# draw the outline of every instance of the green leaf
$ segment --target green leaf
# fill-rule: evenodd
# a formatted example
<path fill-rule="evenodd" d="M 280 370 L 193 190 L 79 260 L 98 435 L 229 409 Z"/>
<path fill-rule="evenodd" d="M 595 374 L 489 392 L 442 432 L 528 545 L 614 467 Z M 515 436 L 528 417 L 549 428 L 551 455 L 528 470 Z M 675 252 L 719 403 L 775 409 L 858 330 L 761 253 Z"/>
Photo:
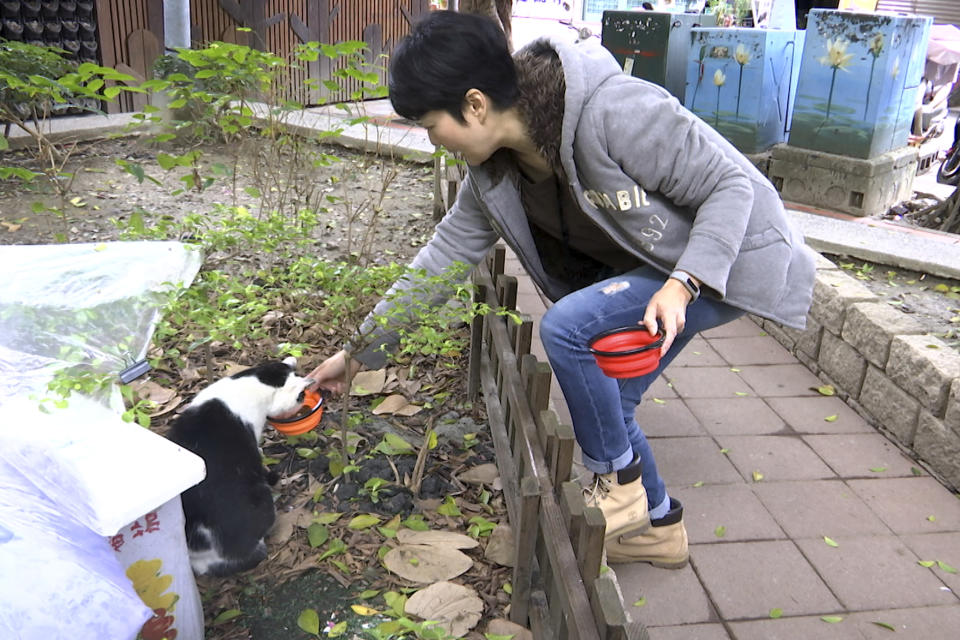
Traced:
<path fill-rule="evenodd" d="M 957 569 L 953 567 L 942 561 L 938 560 L 937 563 L 940 569 L 948 573 L 954 574 L 958 573 Z"/>
<path fill-rule="evenodd" d="M 314 522 L 308 526 L 307 532 L 309 544 L 313 548 L 321 546 L 329 539 L 329 529 L 327 526 Z"/>
<path fill-rule="evenodd" d="M 891 624 L 879 621 L 871 621 L 872 623 L 873 624 L 878 626 L 895 632 L 896 628 L 892 625 Z"/>
<path fill-rule="evenodd" d="M 319 635 L 320 629 L 320 623 L 318 613 L 312 609 L 304 609 L 299 615 L 297 622 L 299 628 L 308 633 L 315 635 Z"/>
<path fill-rule="evenodd" d="M 750 394 L 747 392 L 743 392 L 739 391 L 734 393 L 737 396 L 747 396 Z"/>
<path fill-rule="evenodd" d="M 823 385 L 818 387 L 812 388 L 816 391 L 822 395 L 827 396 L 832 396 L 836 395 L 836 389 L 831 385 Z"/>
<path fill-rule="evenodd" d="M 693 487 L 696 488 L 702 487 L 704 484 L 704 482 L 702 481 L 698 481 L 692 484 Z"/>
<path fill-rule="evenodd" d="M 242 615 L 242 611 L 238 609 L 229 609 L 222 612 L 216 616 L 212 622 L 213 625 L 218 625 L 224 623 L 237 617 Z"/>
<path fill-rule="evenodd" d="M 726 527 L 722 525 L 720 525 L 715 528 L 714 533 L 716 537 L 721 538 L 725 536 L 726 531 Z"/>
<path fill-rule="evenodd" d="M 769 617 L 773 619 L 777 619 L 781 617 L 783 613 L 781 608 L 772 608 L 769 612 Z"/>
<path fill-rule="evenodd" d="M 933 567 L 935 563 L 935 561 L 928 561 L 920 560 L 919 559 L 918 564 L 924 567 L 929 568 Z"/>
<path fill-rule="evenodd" d="M 372 598 L 378 596 L 381 592 L 378 590 L 365 590 L 360 593 L 357 597 L 364 600 Z"/>
<path fill-rule="evenodd" d="M 452 496 L 447 496 L 442 504 L 437 509 L 437 513 L 443 515 L 454 517 L 458 517 L 462 515 Z"/>
<path fill-rule="evenodd" d="M 647 602 L 646 597 L 642 597 L 633 603 L 634 608 L 635 607 L 640 607 L 644 606 Z"/>
<path fill-rule="evenodd" d="M 838 543 L 832 539 L 826 536 L 823 537 L 823 538 L 825 542 L 828 546 L 835 547 L 839 547 Z"/>
<path fill-rule="evenodd" d="M 821 620 L 828 623 L 838 623 L 842 621 L 844 617 L 838 616 L 821 616 Z"/>
<path fill-rule="evenodd" d="M 9 143 L 7 138 L 1 134 L 0 135 L 0 151 L 7 150 L 9 147 Z"/>
<path fill-rule="evenodd" d="M 824 421 L 832 423 L 832 422 L 836 422 L 838 418 L 838 414 L 834 414 L 824 418 Z"/>
<path fill-rule="evenodd" d="M 363 514 L 353 517 L 347 527 L 354 530 L 363 530 L 380 523 L 380 518 L 371 514 Z"/>
<path fill-rule="evenodd" d="M 331 637 L 338 637 L 342 635 L 347 631 L 348 624 L 347 621 L 342 621 L 337 623 L 329 629 L 328 636 Z"/>
<path fill-rule="evenodd" d="M 871 467 L 869 470 L 872 472 L 878 473 L 886 471 L 888 469 L 885 467 Z"/>
<path fill-rule="evenodd" d="M 720 453 L 724 454 L 728 454 L 730 450 L 729 448 L 721 448 L 720 451 Z"/>
<path fill-rule="evenodd" d="M 652 399 L 654 403 L 659 404 L 666 404 L 666 401 L 655 397 Z"/>

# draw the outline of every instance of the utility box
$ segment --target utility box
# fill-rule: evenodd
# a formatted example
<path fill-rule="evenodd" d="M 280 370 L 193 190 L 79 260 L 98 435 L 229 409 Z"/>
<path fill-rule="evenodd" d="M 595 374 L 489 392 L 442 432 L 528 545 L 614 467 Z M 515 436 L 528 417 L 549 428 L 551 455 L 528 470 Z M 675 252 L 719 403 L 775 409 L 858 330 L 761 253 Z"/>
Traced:
<path fill-rule="evenodd" d="M 684 102 L 687 59 L 692 28 L 700 24 L 705 16 L 699 14 L 647 11 L 608 11 L 603 11 L 601 42 L 614 56 L 625 72 L 664 87 L 682 103 Z"/>
<path fill-rule="evenodd" d="M 692 28 L 687 68 L 685 106 L 703 119 L 744 153 L 758 153 L 786 140 L 804 35 L 803 31 L 742 28 Z"/>
<path fill-rule="evenodd" d="M 872 158 L 906 145 L 914 116 L 932 21 L 932 17 L 902 14 L 867 13 L 814 9 L 809 12 L 789 142 L 792 146 L 858 158 Z"/>

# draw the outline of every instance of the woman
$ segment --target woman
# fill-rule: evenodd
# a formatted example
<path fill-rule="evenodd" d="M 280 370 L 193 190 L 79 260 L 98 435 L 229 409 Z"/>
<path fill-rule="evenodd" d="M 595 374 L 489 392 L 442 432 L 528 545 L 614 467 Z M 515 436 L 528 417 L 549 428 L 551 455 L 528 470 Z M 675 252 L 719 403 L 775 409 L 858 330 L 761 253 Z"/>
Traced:
<path fill-rule="evenodd" d="M 476 265 L 499 238 L 511 247 L 541 291 L 554 302 L 542 320 L 539 334 L 567 402 L 585 466 L 597 475 L 588 496 L 607 518 L 606 548 L 609 562 L 642 561 L 676 569 L 688 563 L 687 542 L 680 502 L 668 496 L 649 445 L 633 415 L 644 391 L 695 334 L 751 312 L 799 329 L 804 326 L 814 279 L 814 257 L 790 225 L 775 189 L 736 149 L 659 87 L 623 74 L 609 52 L 593 43 L 568 44 L 543 38 L 511 57 L 503 35 L 494 23 L 482 17 L 446 12 L 430 12 L 395 49 L 390 65 L 390 97 L 397 114 L 420 121 L 433 143 L 460 153 L 470 169 L 455 203 L 411 266 L 437 275 L 457 261 Z M 617 380 L 603 376 L 587 347 L 590 337 L 604 330 L 638 323 L 665 336 L 658 370 L 635 379 Z M 341 391 L 348 355 L 345 350 L 326 360 L 310 375 L 326 388 Z M 382 332 L 376 345 L 352 356 L 352 365 L 383 366 L 382 345 L 392 346 L 396 337 Z M 382 313 L 389 303 L 381 302 L 372 314 Z"/>

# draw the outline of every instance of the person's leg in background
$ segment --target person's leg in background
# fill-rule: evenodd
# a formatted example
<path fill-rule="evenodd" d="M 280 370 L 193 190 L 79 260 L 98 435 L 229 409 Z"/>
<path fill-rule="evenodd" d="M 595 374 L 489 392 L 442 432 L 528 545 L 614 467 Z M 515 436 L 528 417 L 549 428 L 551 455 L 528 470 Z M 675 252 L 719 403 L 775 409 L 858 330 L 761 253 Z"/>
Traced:
<path fill-rule="evenodd" d="M 688 307 L 685 327 L 653 373 L 631 379 L 616 380 L 602 373 L 588 347 L 590 339 L 600 332 L 622 326 L 635 326 L 640 322 L 649 299 L 663 285 L 664 276 L 652 268 L 640 268 L 586 287 L 559 300 L 545 314 L 540 327 L 541 339 L 570 411 L 577 440 L 582 451 L 584 466 L 596 474 L 595 486 L 588 493 L 589 500 L 602 509 L 607 520 L 606 538 L 609 560 L 616 561 L 628 552 L 633 560 L 649 561 L 662 566 L 683 566 L 686 562 L 686 538 L 682 523 L 682 505 L 668 496 L 646 437 L 633 416 L 644 392 L 696 333 L 732 321 L 744 312 L 704 296 Z M 669 538 L 676 550 L 664 552 L 661 538 Z"/>

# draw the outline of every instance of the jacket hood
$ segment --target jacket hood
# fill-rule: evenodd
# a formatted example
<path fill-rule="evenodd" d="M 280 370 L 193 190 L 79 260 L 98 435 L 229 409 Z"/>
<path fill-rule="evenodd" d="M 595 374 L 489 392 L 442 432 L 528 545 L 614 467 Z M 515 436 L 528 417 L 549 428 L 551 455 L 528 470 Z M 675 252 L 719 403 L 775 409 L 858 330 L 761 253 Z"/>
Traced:
<path fill-rule="evenodd" d="M 534 40 L 515 55 L 520 93 L 517 106 L 539 151 L 548 159 L 556 171 L 561 168 L 563 155 L 568 155 L 571 162 L 574 136 L 585 102 L 607 78 L 619 74 L 620 68 L 607 50 L 589 41 L 573 44 L 549 37 Z M 564 168 L 568 171 L 573 170 L 571 165 Z M 556 125 L 562 122 L 562 128 Z"/>

